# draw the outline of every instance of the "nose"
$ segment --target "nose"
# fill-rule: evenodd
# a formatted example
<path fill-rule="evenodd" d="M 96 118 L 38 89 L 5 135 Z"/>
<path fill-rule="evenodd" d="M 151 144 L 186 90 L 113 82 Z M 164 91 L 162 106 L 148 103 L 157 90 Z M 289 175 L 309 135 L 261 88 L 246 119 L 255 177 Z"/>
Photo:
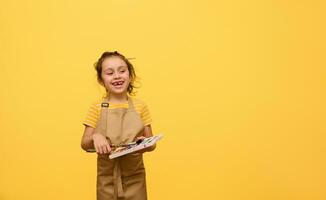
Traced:
<path fill-rule="evenodd" d="M 118 73 L 114 73 L 114 79 L 116 79 L 120 78 L 120 74 Z"/>

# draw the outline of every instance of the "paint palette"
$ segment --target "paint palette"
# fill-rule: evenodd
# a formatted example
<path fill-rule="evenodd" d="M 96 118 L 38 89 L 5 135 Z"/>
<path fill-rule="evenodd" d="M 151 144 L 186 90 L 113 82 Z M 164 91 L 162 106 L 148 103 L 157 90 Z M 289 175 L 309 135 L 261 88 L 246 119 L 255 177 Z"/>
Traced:
<path fill-rule="evenodd" d="M 148 147 L 152 146 L 164 136 L 161 134 L 159 134 L 145 139 L 139 143 L 135 143 L 121 147 L 116 148 L 109 156 L 110 159 L 113 159 L 127 154 L 135 152 Z"/>

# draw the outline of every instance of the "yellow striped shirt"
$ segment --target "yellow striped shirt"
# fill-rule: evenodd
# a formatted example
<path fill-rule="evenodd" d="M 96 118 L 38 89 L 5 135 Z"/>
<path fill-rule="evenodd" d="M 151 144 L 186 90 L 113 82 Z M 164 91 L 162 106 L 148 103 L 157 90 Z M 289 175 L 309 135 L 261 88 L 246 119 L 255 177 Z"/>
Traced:
<path fill-rule="evenodd" d="M 86 126 L 90 126 L 96 129 L 96 125 L 98 120 L 100 116 L 101 108 L 101 104 L 103 100 L 103 98 L 93 103 L 92 103 L 84 120 L 83 123 Z M 148 125 L 152 123 L 152 121 L 147 105 L 142 101 L 138 99 L 132 97 L 128 97 L 131 98 L 134 105 L 134 107 L 137 113 L 139 113 L 141 119 L 144 124 L 144 126 Z M 109 109 L 122 108 L 127 108 L 129 107 L 128 103 L 120 104 L 112 104 L 111 102 Z"/>

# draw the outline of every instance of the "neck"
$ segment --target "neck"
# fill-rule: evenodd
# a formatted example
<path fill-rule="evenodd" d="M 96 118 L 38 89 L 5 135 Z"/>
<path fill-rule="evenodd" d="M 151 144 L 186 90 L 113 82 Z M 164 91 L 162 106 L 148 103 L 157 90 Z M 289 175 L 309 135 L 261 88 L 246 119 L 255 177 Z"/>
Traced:
<path fill-rule="evenodd" d="M 127 93 L 117 94 L 112 94 L 112 92 L 109 96 L 109 102 L 114 103 L 125 103 L 128 99 Z"/>

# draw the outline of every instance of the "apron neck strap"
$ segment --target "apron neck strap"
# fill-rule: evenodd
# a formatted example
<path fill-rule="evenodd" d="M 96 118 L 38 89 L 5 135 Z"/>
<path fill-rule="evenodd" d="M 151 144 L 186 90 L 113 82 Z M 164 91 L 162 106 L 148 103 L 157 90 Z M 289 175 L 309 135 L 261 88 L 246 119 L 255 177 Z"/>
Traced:
<path fill-rule="evenodd" d="M 129 108 L 127 109 L 134 109 L 134 106 L 132 100 L 130 96 L 128 96 L 128 102 Z"/>

